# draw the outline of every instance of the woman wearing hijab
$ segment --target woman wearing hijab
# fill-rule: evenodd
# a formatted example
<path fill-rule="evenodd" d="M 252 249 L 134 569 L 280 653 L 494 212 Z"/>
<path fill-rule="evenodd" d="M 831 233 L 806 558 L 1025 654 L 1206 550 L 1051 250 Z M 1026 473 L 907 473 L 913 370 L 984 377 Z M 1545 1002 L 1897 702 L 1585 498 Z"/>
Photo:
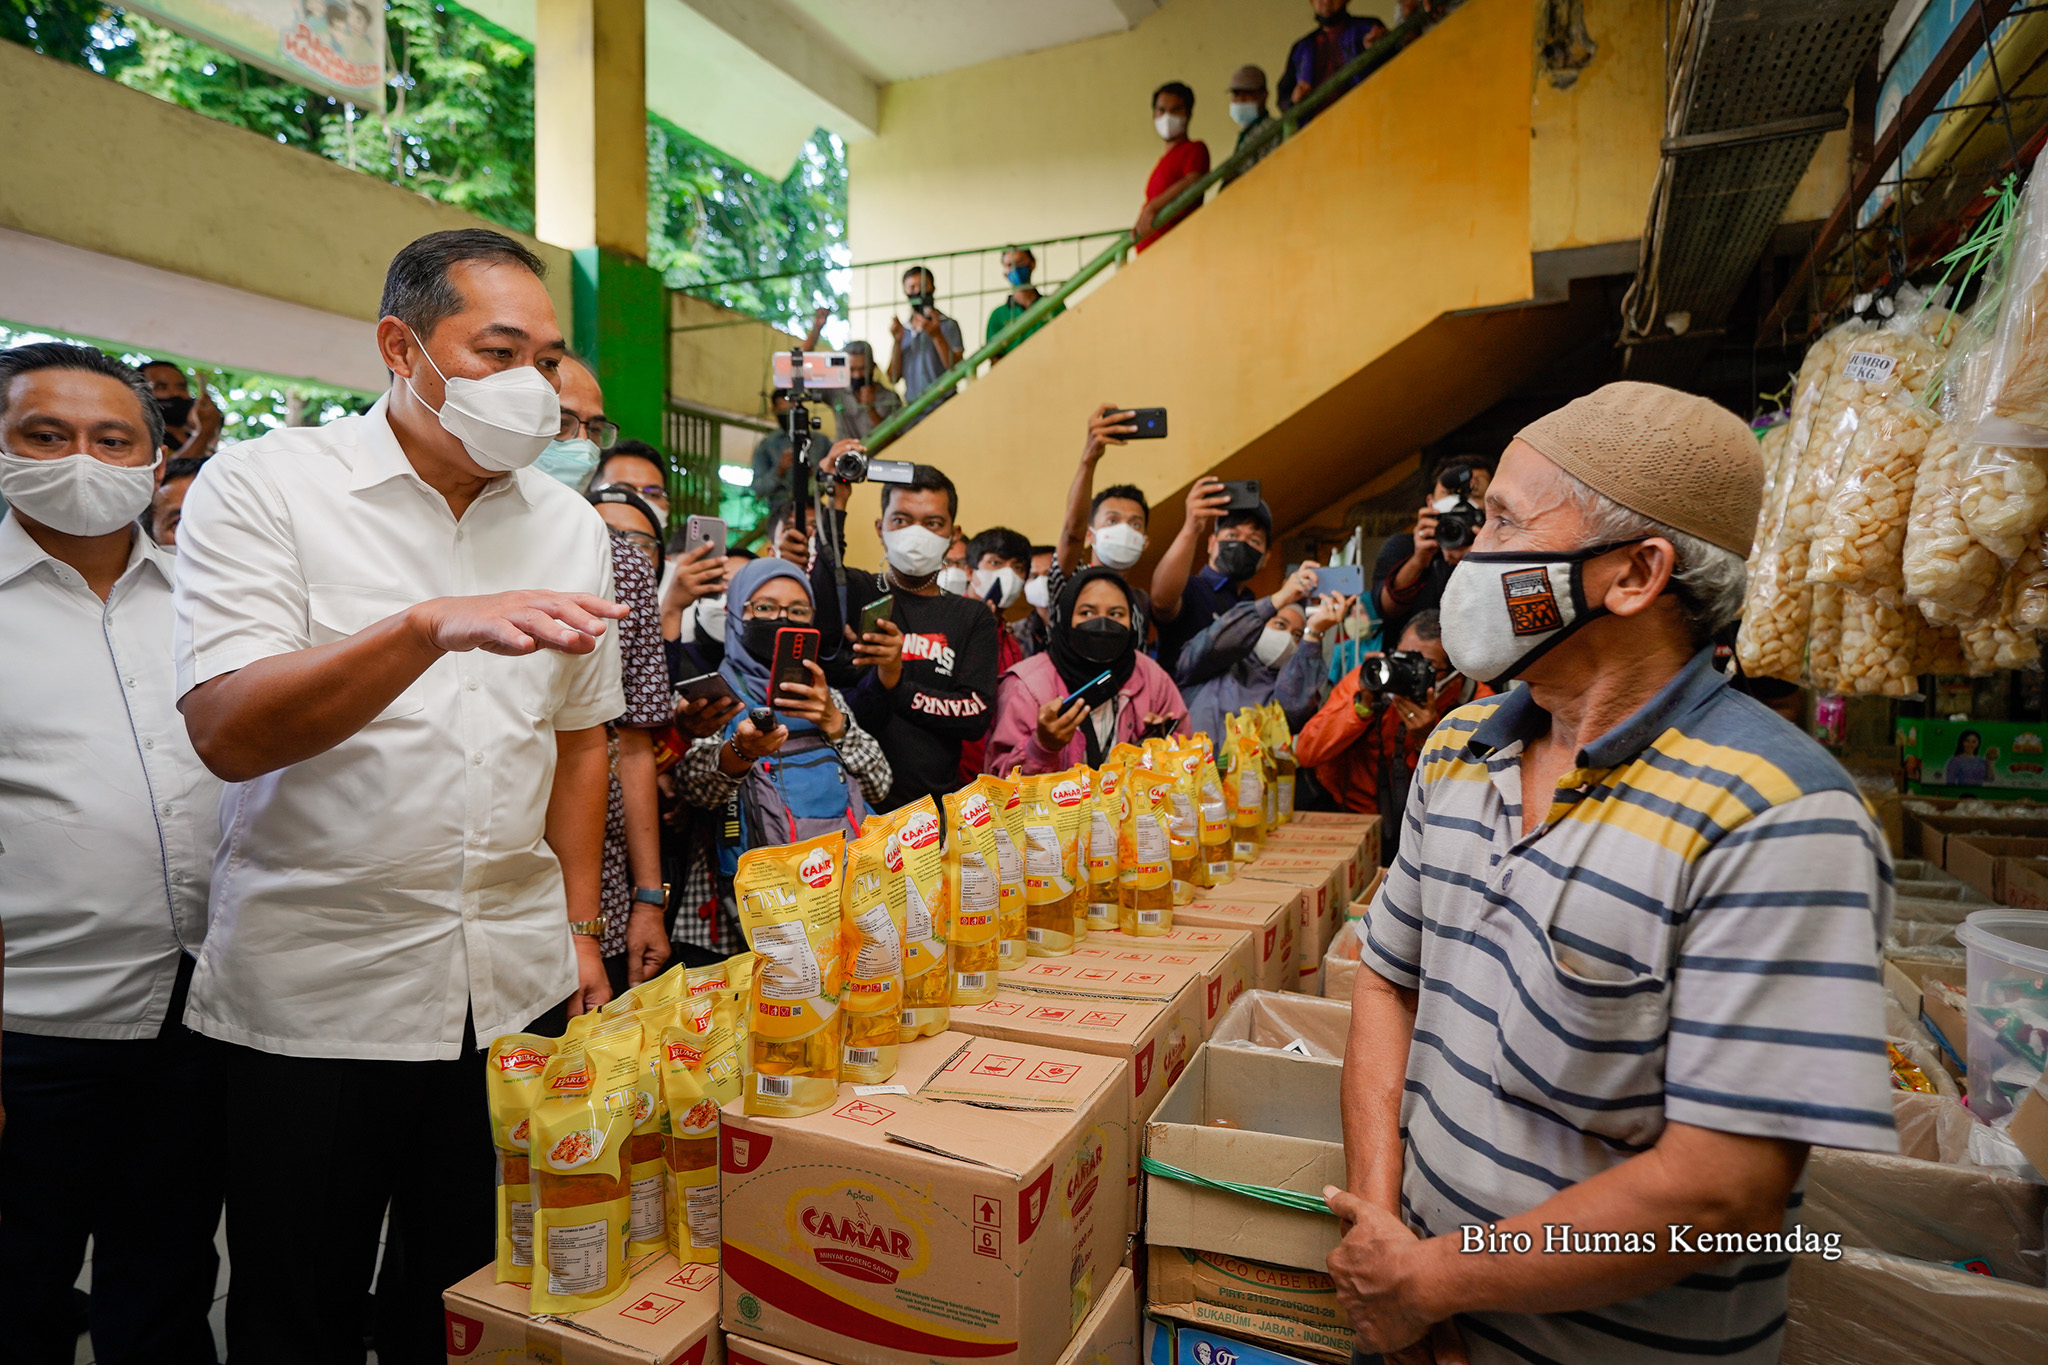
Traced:
<path fill-rule="evenodd" d="M 815 613 L 807 576 L 789 561 L 776 558 L 750 560 L 732 577 L 727 600 L 739 605 L 739 618 L 728 621 L 726 654 L 719 671 L 747 709 L 773 705 L 777 724 L 763 733 L 743 711 L 717 735 L 693 743 L 678 765 L 679 788 L 686 803 L 707 810 L 724 810 L 739 796 L 738 834 L 720 838 L 717 902 L 682 908 L 675 938 L 722 955 L 744 950 L 731 893 L 731 875 L 739 853 L 750 847 L 796 842 L 840 827 L 857 834 L 861 818 L 888 793 L 893 775 L 877 741 L 853 719 L 846 701 L 815 662 L 808 663 L 809 684 L 784 683 L 771 702 L 768 690 L 777 632 L 786 627 L 811 628 Z M 694 913 L 701 923 L 687 926 L 683 918 Z"/>
<path fill-rule="evenodd" d="M 1000 679 L 994 720 L 985 757 L 985 772 L 1006 774 L 1019 765 L 1025 773 L 1057 772 L 1083 762 L 1096 766 L 1118 742 L 1140 742 L 1146 734 L 1187 734 L 1187 707 L 1170 677 L 1150 657 L 1140 653 L 1132 627 L 1132 593 L 1118 571 L 1096 565 L 1067 580 L 1054 604 L 1046 651 L 1015 664 Z"/>

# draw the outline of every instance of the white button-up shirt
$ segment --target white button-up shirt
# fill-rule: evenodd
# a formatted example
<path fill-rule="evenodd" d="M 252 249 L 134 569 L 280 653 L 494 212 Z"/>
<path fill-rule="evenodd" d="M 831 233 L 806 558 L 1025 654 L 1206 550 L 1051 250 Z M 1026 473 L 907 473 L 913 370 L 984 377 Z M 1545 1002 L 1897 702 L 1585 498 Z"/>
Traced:
<path fill-rule="evenodd" d="M 581 730 L 615 719 L 624 709 L 615 631 L 607 631 L 597 652 L 576 657 L 545 650 L 517 659 L 476 651 L 444 655 L 359 732 L 320 755 L 226 789 L 208 935 L 196 967 L 186 1022 L 207 1035 L 283 1055 L 422 1060 L 457 1058 L 467 1011 L 481 1041 L 521 1027 L 565 999 L 577 985 L 560 866 L 543 838 L 559 730 Z M 539 588 L 611 595 L 609 533 L 593 508 L 563 484 L 529 469 L 495 480 L 458 519 L 405 458 L 380 402 L 367 413 L 314 428 L 289 428 L 217 453 L 188 492 L 179 531 L 176 651 L 179 693 L 261 659 L 338 641 L 428 598 Z"/>
<path fill-rule="evenodd" d="M 104 603 L 76 570 L 43 552 L 11 513 L 0 519 L 0 751 L 0 919 L 5 931 L 4 1028 L 25 1033 L 104 1039 L 149 1038 L 159 1033 L 171 998 L 182 943 L 196 951 L 205 933 L 209 872 L 219 833 L 219 783 L 197 759 L 178 711 L 171 642 L 173 556 L 136 532 L 127 566 Z"/>

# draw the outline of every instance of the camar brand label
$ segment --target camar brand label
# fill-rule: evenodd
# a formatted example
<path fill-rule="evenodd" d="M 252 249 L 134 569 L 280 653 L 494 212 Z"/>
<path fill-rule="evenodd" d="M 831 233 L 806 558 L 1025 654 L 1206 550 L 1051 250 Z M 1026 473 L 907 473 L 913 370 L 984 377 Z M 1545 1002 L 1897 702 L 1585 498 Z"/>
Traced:
<path fill-rule="evenodd" d="M 818 1267 L 845 1278 L 876 1285 L 891 1285 L 926 1268 L 927 1252 L 922 1234 L 885 1193 L 861 1181 L 843 1181 L 824 1189 L 800 1192 L 791 1197 L 791 1232 L 799 1244 L 807 1248 Z"/>

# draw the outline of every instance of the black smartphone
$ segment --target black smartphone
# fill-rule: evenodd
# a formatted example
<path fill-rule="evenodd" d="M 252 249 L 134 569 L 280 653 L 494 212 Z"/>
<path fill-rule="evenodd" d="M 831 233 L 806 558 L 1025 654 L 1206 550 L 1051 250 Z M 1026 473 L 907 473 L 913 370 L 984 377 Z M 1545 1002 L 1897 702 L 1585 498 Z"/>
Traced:
<path fill-rule="evenodd" d="M 688 553 L 703 543 L 714 546 L 711 558 L 722 559 L 726 556 L 728 529 L 726 524 L 721 518 L 693 515 L 686 519 L 685 527 L 684 552 Z"/>
<path fill-rule="evenodd" d="M 785 626 L 777 630 L 769 688 L 769 704 L 772 709 L 779 699 L 782 686 L 788 682 L 808 687 L 813 680 L 805 664 L 817 659 L 821 633 L 814 628 Z"/>
<path fill-rule="evenodd" d="M 1168 435 L 1167 411 L 1164 407 L 1130 408 L 1131 417 L 1124 425 L 1135 426 L 1136 430 L 1124 438 L 1128 440 L 1159 439 Z"/>
<path fill-rule="evenodd" d="M 1318 568 L 1315 572 L 1317 594 L 1322 595 L 1334 594 L 1357 597 L 1364 593 L 1363 565 L 1338 565 Z"/>
<path fill-rule="evenodd" d="M 1230 497 L 1224 509 L 1225 513 L 1244 511 L 1257 511 L 1263 503 L 1260 479 L 1224 481 L 1223 487 Z"/>
<path fill-rule="evenodd" d="M 890 617 L 893 606 L 893 596 L 885 594 L 866 605 L 861 611 L 857 628 L 857 636 L 864 636 L 875 631 L 879 622 Z"/>
<path fill-rule="evenodd" d="M 1105 670 L 1076 689 L 1061 700 L 1058 709 L 1063 712 L 1070 707 L 1090 689 L 1109 679 L 1112 675 L 1111 670 Z"/>
<path fill-rule="evenodd" d="M 1148 724 L 1142 729 L 1140 740 L 1154 738 L 1167 738 L 1172 734 L 1177 724 L 1175 718 L 1166 718 Z"/>
<path fill-rule="evenodd" d="M 739 700 L 736 693 L 721 674 L 714 672 L 678 681 L 674 687 L 674 696 L 681 700 L 693 701 L 707 699 L 714 701 Z"/>

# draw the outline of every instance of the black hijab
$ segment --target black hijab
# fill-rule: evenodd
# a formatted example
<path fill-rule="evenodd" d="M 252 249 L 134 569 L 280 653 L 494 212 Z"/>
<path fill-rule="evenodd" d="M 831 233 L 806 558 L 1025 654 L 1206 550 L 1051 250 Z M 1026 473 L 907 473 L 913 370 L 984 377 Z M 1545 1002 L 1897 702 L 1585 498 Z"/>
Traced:
<path fill-rule="evenodd" d="M 1066 580 L 1055 603 L 1049 630 L 1047 651 L 1063 683 L 1071 692 L 1108 670 L 1110 678 L 1087 689 L 1082 698 L 1093 707 L 1107 703 L 1119 693 L 1133 673 L 1138 650 L 1135 634 L 1126 623 L 1124 648 L 1111 659 L 1093 659 L 1081 653 L 1072 620 L 1081 591 L 1093 582 L 1109 580 L 1122 593 L 1128 606 L 1134 608 L 1131 591 L 1121 573 L 1105 566 L 1090 566 Z"/>

